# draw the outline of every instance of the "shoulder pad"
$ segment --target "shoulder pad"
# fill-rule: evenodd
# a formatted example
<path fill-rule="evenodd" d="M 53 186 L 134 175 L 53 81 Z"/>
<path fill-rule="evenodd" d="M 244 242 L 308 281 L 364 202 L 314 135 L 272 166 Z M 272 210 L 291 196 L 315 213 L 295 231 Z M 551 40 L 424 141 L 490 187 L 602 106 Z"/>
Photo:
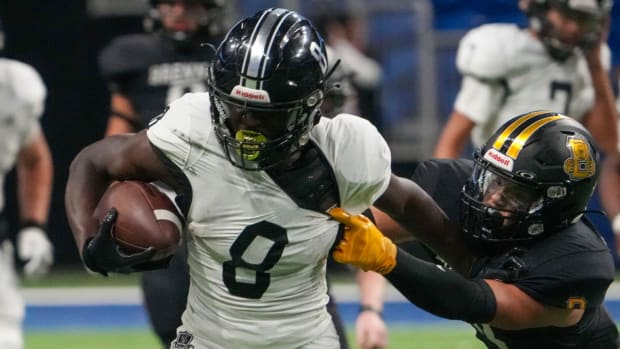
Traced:
<path fill-rule="evenodd" d="M 516 58 L 512 54 L 516 49 L 516 44 L 515 40 L 522 34 L 520 29 L 516 25 L 508 24 L 487 24 L 474 29 L 468 32 L 461 40 L 459 44 L 456 60 L 457 67 L 462 75 L 470 75 L 482 79 L 497 79 L 503 77 L 511 69 L 511 64 Z"/>
<path fill-rule="evenodd" d="M 11 87 L 14 92 L 15 98 L 20 102 L 29 107 L 32 112 L 32 114 L 38 117 L 42 114 L 46 95 L 46 88 L 38 72 L 31 66 L 25 63 L 16 60 L 8 59 L 2 59 L 0 62 L 4 62 L 6 65 L 6 74 L 11 77 L 12 86 Z"/>
<path fill-rule="evenodd" d="M 117 76 L 142 70 L 146 68 L 160 56 L 160 43 L 155 35 L 145 34 L 132 34 L 122 36 L 115 39 L 107 46 L 103 49 L 99 56 L 99 65 L 102 76 L 107 79 Z"/>
<path fill-rule="evenodd" d="M 322 118 L 319 124 L 314 127 L 310 136 L 317 142 L 332 165 L 338 181 L 342 206 L 351 212 L 360 213 L 369 207 L 383 192 L 388 185 L 391 172 L 391 154 L 387 144 L 374 125 L 367 120 L 357 116 L 343 113 L 331 119 Z"/>

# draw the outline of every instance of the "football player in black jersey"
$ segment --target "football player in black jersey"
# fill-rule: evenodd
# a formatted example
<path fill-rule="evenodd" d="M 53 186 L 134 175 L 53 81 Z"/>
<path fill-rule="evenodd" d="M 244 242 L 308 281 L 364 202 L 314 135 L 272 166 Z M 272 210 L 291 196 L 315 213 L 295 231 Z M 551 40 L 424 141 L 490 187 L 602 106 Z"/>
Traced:
<path fill-rule="evenodd" d="M 216 0 L 194 0 L 180 1 L 150 0 L 150 10 L 145 19 L 146 33 L 121 36 L 111 42 L 101 53 L 99 59 L 101 73 L 108 83 L 110 91 L 110 113 L 105 136 L 138 131 L 144 129 L 152 117 L 160 113 L 167 104 L 188 92 L 201 92 L 207 89 L 206 80 L 209 60 L 214 50 L 205 44 L 217 45 L 223 36 L 223 2 Z M 178 249 L 168 269 L 150 271 L 142 273 L 142 286 L 146 307 L 153 328 L 166 348 L 176 336 L 176 329 L 181 323 L 181 314 L 185 308 L 189 282 L 185 247 Z"/>
<path fill-rule="evenodd" d="M 425 243 L 453 268 L 423 261 L 400 249 L 396 253 L 390 252 L 397 248 L 376 227 L 360 216 L 351 216 L 341 210 L 333 211 L 334 217 L 348 226 L 344 239 L 334 253 L 335 259 L 371 270 L 390 264 L 395 266 L 383 275 L 414 304 L 436 315 L 469 322 L 476 330 L 477 336 L 489 348 L 618 348 L 618 331 L 603 304 L 606 290 L 615 277 L 612 257 L 603 239 L 584 215 L 587 203 L 596 185 L 599 169 L 598 151 L 589 133 L 575 120 L 552 112 L 536 111 L 509 120 L 475 153 L 475 160 L 427 160 L 416 169 L 413 178 L 442 208 L 453 222 L 457 222 L 461 233 L 449 227 L 436 231 L 415 230 L 410 233 Z M 407 233 L 386 215 L 377 212 L 377 224 L 386 233 L 396 236 Z"/>
<path fill-rule="evenodd" d="M 138 131 L 146 127 L 151 118 L 161 112 L 164 106 L 188 92 L 199 92 L 206 91 L 206 79 L 209 61 L 214 49 L 205 44 L 217 45 L 222 38 L 222 8 L 221 1 L 211 0 L 174 1 L 150 0 L 151 10 L 145 20 L 148 33 L 124 35 L 112 41 L 101 53 L 99 59 L 101 75 L 107 80 L 111 95 L 110 107 L 111 113 L 106 131 L 106 135 Z"/>

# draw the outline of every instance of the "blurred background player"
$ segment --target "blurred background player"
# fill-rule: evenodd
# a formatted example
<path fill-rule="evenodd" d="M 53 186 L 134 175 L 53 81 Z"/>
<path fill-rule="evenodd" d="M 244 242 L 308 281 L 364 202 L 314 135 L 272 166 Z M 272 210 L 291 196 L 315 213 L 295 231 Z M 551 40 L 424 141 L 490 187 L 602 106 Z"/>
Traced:
<path fill-rule="evenodd" d="M 366 39 L 367 35 L 367 28 L 362 13 L 352 14 L 355 9 L 337 9 L 336 6 L 324 5 L 314 22 L 318 30 L 323 34 L 328 46 L 328 54 L 336 58 L 332 62 L 340 59 L 341 63 L 335 72 L 339 77 L 334 76 L 331 80 L 343 82 L 341 92 L 347 95 L 342 107 L 342 111 L 359 115 L 367 119 L 381 131 L 382 125 L 379 108 L 379 87 L 382 77 L 382 69 L 379 63 L 365 52 L 367 47 Z M 323 105 L 322 109 L 326 110 L 331 107 Z"/>
<path fill-rule="evenodd" d="M 613 93 L 607 74 L 610 64 L 610 51 L 606 43 L 612 0 L 588 1 L 548 0 L 520 0 L 519 5 L 529 18 L 529 28 L 523 29 L 511 24 L 488 24 L 472 30 L 460 41 L 456 62 L 462 77 L 462 83 L 451 114 L 439 139 L 434 155 L 439 158 L 456 158 L 460 156 L 470 136 L 473 147 L 478 147 L 509 117 L 523 113 L 534 108 L 557 110 L 582 122 L 592 134 L 603 152 L 610 153 L 615 151 L 617 142 L 616 117 Z"/>
<path fill-rule="evenodd" d="M 215 50 L 205 44 L 218 45 L 224 31 L 223 2 L 215 0 L 150 0 L 150 10 L 145 18 L 146 33 L 121 36 L 110 43 L 100 54 L 100 69 L 103 76 L 109 83 L 110 95 L 110 115 L 106 131 L 106 136 L 130 132 L 136 132 L 146 127 L 149 121 L 164 110 L 165 106 L 185 93 L 206 91 L 208 63 Z M 185 308 L 189 282 L 188 268 L 186 260 L 186 246 L 182 246 L 177 251 L 168 269 L 149 271 L 142 274 L 142 287 L 145 303 L 152 327 L 166 348 L 176 336 L 176 329 L 181 323 L 181 314 Z"/>
<path fill-rule="evenodd" d="M 30 65 L 14 60 L 0 57 L 0 128 L 0 188 L 4 188 L 4 178 L 15 167 L 17 171 L 17 192 L 20 226 L 17 238 L 17 255 L 24 263 L 24 274 L 28 277 L 36 277 L 46 273 L 53 262 L 53 247 L 46 234 L 46 226 L 51 197 L 53 170 L 51 153 L 39 121 L 44 109 L 46 89 L 39 75 Z M 8 225 L 3 215 L 5 198 L 4 193 L 0 190 L 0 349 L 23 349 L 22 324 L 25 312 L 25 304 L 18 288 L 19 284 L 14 267 L 14 249 L 9 237 Z M 4 46 L 3 34 L 0 28 L 0 52 Z"/>

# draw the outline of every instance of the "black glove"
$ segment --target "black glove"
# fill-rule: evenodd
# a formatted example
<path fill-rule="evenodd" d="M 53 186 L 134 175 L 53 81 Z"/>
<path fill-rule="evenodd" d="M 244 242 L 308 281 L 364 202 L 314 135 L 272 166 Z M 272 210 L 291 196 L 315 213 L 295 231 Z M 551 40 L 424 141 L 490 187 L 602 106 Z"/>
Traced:
<path fill-rule="evenodd" d="M 85 242 L 82 255 L 84 263 L 89 269 L 102 275 L 107 276 L 108 272 L 123 273 L 128 273 L 162 268 L 166 268 L 172 256 L 156 261 L 151 261 L 151 258 L 155 255 L 156 251 L 153 247 L 149 247 L 145 251 L 132 254 L 127 254 L 121 251 L 112 236 L 112 234 L 117 217 L 117 213 L 116 209 L 112 208 L 100 223 L 99 227 L 96 234 Z"/>

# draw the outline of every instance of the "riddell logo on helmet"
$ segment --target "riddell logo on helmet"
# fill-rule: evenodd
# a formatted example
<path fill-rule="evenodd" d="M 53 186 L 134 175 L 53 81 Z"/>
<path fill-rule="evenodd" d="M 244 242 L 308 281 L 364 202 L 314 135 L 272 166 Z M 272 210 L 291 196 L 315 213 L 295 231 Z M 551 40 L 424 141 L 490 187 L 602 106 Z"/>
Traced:
<path fill-rule="evenodd" d="M 231 91 L 231 95 L 236 98 L 254 102 L 259 103 L 270 103 L 270 99 L 269 95 L 266 91 L 262 90 L 258 90 L 246 87 L 240 85 L 236 85 Z"/>
<path fill-rule="evenodd" d="M 514 160 L 494 149 L 490 149 L 484 154 L 483 158 L 491 163 L 491 164 L 508 171 L 512 171 L 514 164 Z"/>

